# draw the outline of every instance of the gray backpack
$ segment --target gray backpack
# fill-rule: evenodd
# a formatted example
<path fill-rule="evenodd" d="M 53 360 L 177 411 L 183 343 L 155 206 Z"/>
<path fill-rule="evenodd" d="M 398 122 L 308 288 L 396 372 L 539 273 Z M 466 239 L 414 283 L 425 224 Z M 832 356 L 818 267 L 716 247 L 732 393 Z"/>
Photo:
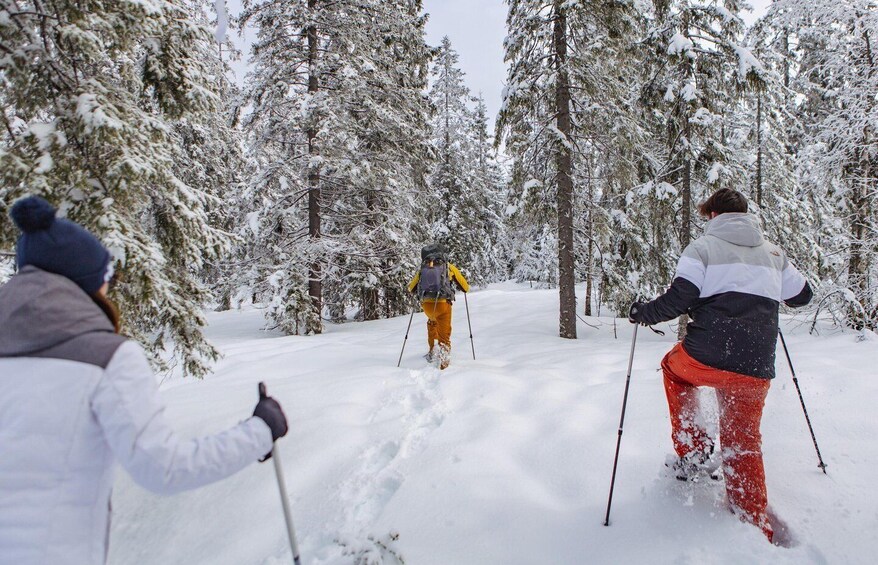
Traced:
<path fill-rule="evenodd" d="M 454 290 L 450 281 L 449 268 L 441 246 L 437 245 L 430 245 L 422 249 L 422 263 L 417 288 L 419 299 L 437 299 L 443 298 L 450 301 L 454 300 Z"/>

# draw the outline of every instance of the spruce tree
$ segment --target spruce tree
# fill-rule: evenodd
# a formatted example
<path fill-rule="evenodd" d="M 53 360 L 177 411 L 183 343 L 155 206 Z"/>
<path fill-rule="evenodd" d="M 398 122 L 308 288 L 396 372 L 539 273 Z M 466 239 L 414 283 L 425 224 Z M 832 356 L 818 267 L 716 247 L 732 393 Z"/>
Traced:
<path fill-rule="evenodd" d="M 349 307 L 357 304 L 362 320 L 397 314 L 408 308 L 408 297 L 402 290 L 415 266 L 412 250 L 418 218 L 414 198 L 423 188 L 423 177 L 430 160 L 427 144 L 427 101 L 423 98 L 430 52 L 423 39 L 424 19 L 419 2 L 402 1 L 330 2 L 310 0 L 306 3 L 273 1 L 246 4 L 242 20 L 258 26 L 259 40 L 254 48 L 254 70 L 249 82 L 254 109 L 247 123 L 258 171 L 252 188 L 259 228 L 254 290 L 269 307 L 269 315 L 276 325 L 291 333 L 321 332 L 323 315 L 341 321 Z"/>
<path fill-rule="evenodd" d="M 654 244 L 651 251 L 642 257 L 652 262 L 652 268 L 643 270 L 645 277 L 637 283 L 644 295 L 654 295 L 670 278 L 676 257 L 698 234 L 698 223 L 693 214 L 696 205 L 714 191 L 724 187 L 742 189 L 746 182 L 746 164 L 734 146 L 736 130 L 744 125 L 735 122 L 734 115 L 742 92 L 750 86 L 761 84 L 761 65 L 743 44 L 744 25 L 738 14 L 741 7 L 738 1 L 708 2 L 685 0 L 656 0 L 647 15 L 648 39 L 645 63 L 649 78 L 644 84 L 641 99 L 645 126 L 652 140 L 645 145 L 644 183 L 637 192 L 648 198 L 635 214 L 650 218 L 644 222 L 634 222 L 636 237 Z M 661 218 L 673 218 L 673 239 L 666 236 L 667 225 L 660 229 Z M 686 316 L 680 319 L 680 335 L 685 331 Z"/>
<path fill-rule="evenodd" d="M 321 52 L 320 45 L 342 35 L 345 2 L 328 3 L 318 0 L 294 1 L 269 0 L 264 2 L 244 1 L 239 26 L 256 26 L 257 39 L 252 48 L 252 71 L 248 78 L 248 98 L 253 108 L 244 124 L 251 138 L 249 145 L 257 169 L 250 191 L 259 237 L 255 251 L 252 290 L 268 306 L 267 315 L 277 327 L 288 333 L 320 333 L 322 329 L 322 277 L 326 254 L 321 237 L 322 175 L 327 159 L 322 150 L 322 137 L 332 130 L 333 101 L 328 95 L 337 67 L 328 49 Z"/>
<path fill-rule="evenodd" d="M 212 74 L 208 54 L 214 50 L 212 34 L 187 4 L 174 0 L 159 2 L 39 2 L 2 0 L 0 7 L 0 69 L 3 136 L 0 147 L 0 214 L 5 216 L 13 200 L 29 192 L 42 195 L 59 207 L 60 213 L 97 233 L 110 248 L 123 281 L 110 294 L 121 308 L 125 331 L 147 345 L 154 363 L 162 369 L 171 366 L 163 351 L 172 349 L 185 374 L 202 376 L 217 352 L 204 339 L 201 329 L 205 322 L 200 308 L 209 294 L 196 275 L 228 249 L 228 237 L 210 223 L 209 210 L 215 198 L 206 187 L 191 184 L 178 166 L 188 144 L 177 125 L 215 111 L 218 103 L 216 77 Z M 14 234 L 9 222 L 0 222 L 1 247 L 12 247 Z"/>
<path fill-rule="evenodd" d="M 246 285 L 239 269 L 250 231 L 246 216 L 246 177 L 249 165 L 245 153 L 244 137 L 240 125 L 243 100 L 241 90 L 234 81 L 230 63 L 240 58 L 241 54 L 228 37 L 229 25 L 226 14 L 216 14 L 202 3 L 194 2 L 193 7 L 194 16 L 204 25 L 216 31 L 212 49 L 203 54 L 217 97 L 217 103 L 214 111 L 184 118 L 174 123 L 174 129 L 181 142 L 181 154 L 177 161 L 178 174 L 188 185 L 200 187 L 211 197 L 206 208 L 210 223 L 228 234 L 232 241 L 231 250 L 218 259 L 207 262 L 200 276 L 211 290 L 213 306 L 223 310 L 229 309 L 233 301 L 240 302 L 242 286 Z"/>
<path fill-rule="evenodd" d="M 510 207 L 516 272 L 551 278 L 556 271 L 561 292 L 561 336 L 575 337 L 575 297 L 572 291 L 577 271 L 587 282 L 586 308 L 590 313 L 594 279 L 599 268 L 618 288 L 627 285 L 625 277 L 611 278 L 618 271 L 609 265 L 595 261 L 609 249 L 620 202 L 619 194 L 634 182 L 632 155 L 636 154 L 637 124 L 630 85 L 641 70 L 631 59 L 631 40 L 637 21 L 634 7 L 624 3 L 511 1 L 509 7 L 506 55 L 511 68 L 497 127 L 515 161 L 513 165 Z M 556 266 L 537 263 L 546 259 L 548 250 L 558 250 Z M 557 225 L 557 236 L 550 237 L 546 225 Z"/>
<path fill-rule="evenodd" d="M 825 253 L 821 244 L 820 209 L 826 204 L 814 200 L 814 195 L 803 186 L 797 173 L 802 125 L 791 88 L 792 69 L 791 64 L 790 29 L 776 27 L 763 18 L 748 33 L 748 45 L 763 66 L 763 84 L 745 95 L 738 110 L 741 120 L 752 124 L 747 135 L 739 140 L 751 163 L 748 171 L 749 193 L 753 212 L 761 217 L 767 238 L 780 245 L 800 271 L 814 284 L 821 276 L 817 269 L 821 258 Z"/>
<path fill-rule="evenodd" d="M 502 202 L 502 176 L 497 165 L 488 132 L 486 109 L 483 100 L 473 98 L 464 81 L 464 75 L 458 66 L 458 56 L 446 36 L 439 47 L 433 67 L 429 97 L 434 109 L 432 124 L 432 143 L 436 157 L 435 166 L 429 178 L 429 190 L 420 201 L 428 220 L 431 239 L 443 243 L 454 261 L 473 284 L 482 284 L 504 278 L 505 269 L 502 257 L 504 233 L 500 207 Z"/>
<path fill-rule="evenodd" d="M 826 254 L 819 270 L 836 281 L 834 287 L 824 291 L 844 304 L 843 316 L 852 327 L 875 329 L 878 324 L 878 302 L 875 285 L 878 269 L 878 210 L 874 203 L 878 190 L 878 108 L 874 94 L 878 91 L 878 56 L 875 49 L 878 36 L 878 4 L 873 0 L 855 0 L 848 2 L 782 0 L 772 4 L 764 20 L 764 25 L 790 33 L 797 48 L 792 63 L 791 87 L 799 96 L 797 114 L 803 125 L 797 161 L 800 181 L 813 196 L 821 230 L 826 233 L 825 244 Z"/>
<path fill-rule="evenodd" d="M 470 199 L 465 209 L 469 212 L 468 228 L 470 262 L 469 267 L 474 283 L 481 284 L 506 280 L 509 276 L 509 265 L 508 260 L 510 251 L 505 219 L 506 178 L 498 159 L 497 153 L 493 148 L 493 139 L 489 132 L 487 110 L 481 92 L 475 100 L 475 105 L 471 126 L 475 150 L 475 154 L 469 158 L 472 165 Z"/>
<path fill-rule="evenodd" d="M 420 239 L 422 214 L 418 206 L 418 195 L 426 194 L 424 172 L 432 161 L 429 143 L 428 102 L 424 95 L 431 51 L 424 41 L 424 19 L 419 2 L 398 1 L 373 2 L 367 9 L 361 5 L 347 37 L 358 53 L 336 87 L 342 111 L 333 136 L 341 150 L 339 166 L 332 172 L 332 210 L 327 216 L 327 237 L 335 238 L 330 264 L 334 271 L 327 283 L 327 292 L 333 305 L 333 318 L 341 319 L 345 307 L 358 306 L 358 318 L 370 320 L 410 311 L 411 303 L 405 288 L 417 265 L 416 246 Z"/>
<path fill-rule="evenodd" d="M 559 291 L 559 335 L 565 338 L 576 338 L 575 286 L 575 266 L 573 244 L 573 125 L 571 119 L 571 90 L 568 54 L 569 12 L 583 12 L 582 7 L 559 0 L 550 3 L 534 0 L 509 0 L 507 23 L 509 34 L 505 40 L 506 60 L 509 64 L 508 82 L 504 95 L 504 102 L 497 122 L 498 140 L 505 135 L 507 146 L 517 158 L 527 162 L 548 147 L 552 165 L 543 178 L 516 178 L 531 188 L 541 188 L 553 194 L 554 200 L 550 206 L 557 228 L 557 279 Z M 530 176 L 529 164 L 518 169 L 519 175 Z"/>

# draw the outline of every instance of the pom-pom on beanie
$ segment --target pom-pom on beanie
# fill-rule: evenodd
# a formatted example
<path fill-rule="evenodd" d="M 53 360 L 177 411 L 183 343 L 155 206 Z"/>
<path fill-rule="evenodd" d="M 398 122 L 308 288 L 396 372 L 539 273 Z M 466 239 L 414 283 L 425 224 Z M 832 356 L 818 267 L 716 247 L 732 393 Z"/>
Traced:
<path fill-rule="evenodd" d="M 16 259 L 19 269 L 28 265 L 69 278 L 88 294 L 94 294 L 105 283 L 111 267 L 111 257 L 109 252 L 95 236 L 79 225 L 66 219 L 55 217 L 56 211 L 45 199 L 33 196 L 21 199 L 12 206 L 10 215 L 17 226 L 22 232 L 16 243 Z"/>

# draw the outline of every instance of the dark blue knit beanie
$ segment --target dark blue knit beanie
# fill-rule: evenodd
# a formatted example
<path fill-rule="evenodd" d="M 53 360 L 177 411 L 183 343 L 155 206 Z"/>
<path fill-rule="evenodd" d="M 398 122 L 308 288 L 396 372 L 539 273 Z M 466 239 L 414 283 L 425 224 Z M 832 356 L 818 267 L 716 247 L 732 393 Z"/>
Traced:
<path fill-rule="evenodd" d="M 56 210 L 45 200 L 39 197 L 27 197 L 16 202 L 11 208 L 10 215 L 22 233 L 16 243 L 16 258 L 19 270 L 28 265 L 69 278 L 88 294 L 93 294 L 105 283 L 110 267 L 111 256 L 109 252 L 94 235 L 76 223 L 62 218 L 55 218 Z"/>

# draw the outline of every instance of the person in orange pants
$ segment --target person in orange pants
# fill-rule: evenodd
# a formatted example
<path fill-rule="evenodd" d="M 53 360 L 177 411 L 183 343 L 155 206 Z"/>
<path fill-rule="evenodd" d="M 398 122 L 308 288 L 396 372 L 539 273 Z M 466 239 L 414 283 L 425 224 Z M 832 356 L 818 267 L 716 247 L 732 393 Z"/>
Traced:
<path fill-rule="evenodd" d="M 720 436 L 722 440 L 722 455 L 728 502 L 732 509 L 761 528 L 771 542 L 773 534 L 768 518 L 764 468 L 762 458 L 760 424 L 763 408 L 770 384 L 769 380 L 716 369 L 694 360 L 678 342 L 664 358 L 661 365 L 664 373 L 664 382 L 670 413 L 674 448 L 681 461 L 692 461 L 713 451 L 713 441 L 699 424 L 699 392 L 697 387 L 705 386 L 715 388 L 719 408 Z"/>
<path fill-rule="evenodd" d="M 775 537 L 769 515 L 761 446 L 760 422 L 765 401 L 774 372 L 775 353 L 778 331 L 778 309 L 781 302 L 793 307 L 806 305 L 813 295 L 809 284 L 780 248 L 764 239 L 758 217 L 748 213 L 747 199 L 734 189 L 720 189 L 699 206 L 700 214 L 709 219 L 703 236 L 690 243 L 682 252 L 671 287 L 662 295 L 647 303 L 636 302 L 630 307 L 629 320 L 633 323 L 649 325 L 674 319 L 685 313 L 691 318 L 684 340 L 673 347 L 662 362 L 666 394 L 670 412 L 673 446 L 679 458 L 674 466 L 679 480 L 694 480 L 700 472 L 708 470 L 714 447 L 713 441 L 699 424 L 701 418 L 697 388 L 704 386 L 715 389 L 719 405 L 721 453 L 728 505 L 737 515 L 760 528 L 771 542 Z"/>
<path fill-rule="evenodd" d="M 469 284 L 458 268 L 449 262 L 444 247 L 440 244 L 430 244 L 421 250 L 422 262 L 421 267 L 408 286 L 409 292 L 417 292 L 424 312 L 428 319 L 427 326 L 429 351 L 425 357 L 430 361 L 438 360 L 440 370 L 447 368 L 450 362 L 452 306 L 454 298 L 454 285 L 464 292 L 469 292 Z M 437 355 L 435 348 L 437 340 L 439 344 Z"/>

